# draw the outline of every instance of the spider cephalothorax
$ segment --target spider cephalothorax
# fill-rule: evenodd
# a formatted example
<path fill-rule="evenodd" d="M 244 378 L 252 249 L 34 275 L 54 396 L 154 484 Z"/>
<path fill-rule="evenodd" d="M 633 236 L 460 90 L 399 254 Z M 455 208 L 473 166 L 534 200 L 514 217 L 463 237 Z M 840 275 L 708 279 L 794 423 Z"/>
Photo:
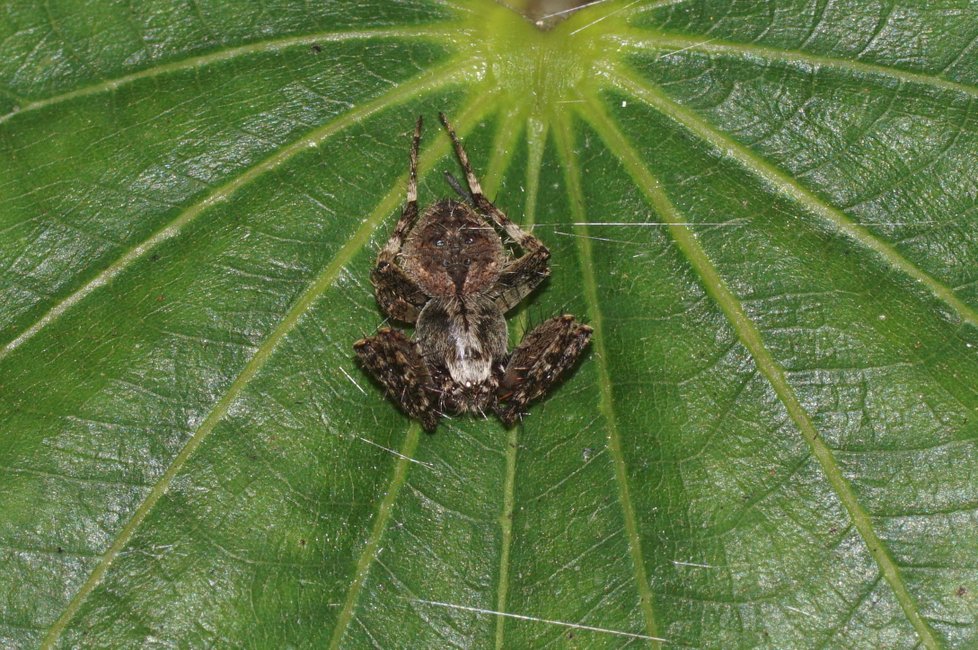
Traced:
<path fill-rule="evenodd" d="M 469 296 L 486 291 L 498 281 L 505 260 L 502 242 L 498 234 L 469 205 L 450 199 L 444 199 L 429 207 L 407 239 L 401 257 L 404 271 L 415 280 L 423 291 L 433 297 Z"/>
<path fill-rule="evenodd" d="M 528 403 L 546 393 L 575 362 L 591 336 L 591 328 L 566 315 L 547 320 L 529 333 L 515 350 L 509 352 L 505 315 L 549 275 L 549 251 L 540 241 L 517 226 L 484 195 L 461 145 L 444 116 L 439 115 L 452 140 L 470 188 L 469 203 L 445 198 L 426 209 L 419 220 L 417 206 L 417 160 L 422 120 L 418 117 L 411 152 L 407 202 L 392 236 L 380 253 L 371 277 L 379 304 L 390 318 L 417 326 L 413 340 L 396 329 L 383 328 L 374 336 L 359 340 L 353 346 L 362 365 L 382 384 L 399 407 L 433 432 L 441 414 L 493 410 L 508 427 L 515 423 Z M 514 257 L 506 250 L 497 228 L 523 250 L 522 257 Z"/>

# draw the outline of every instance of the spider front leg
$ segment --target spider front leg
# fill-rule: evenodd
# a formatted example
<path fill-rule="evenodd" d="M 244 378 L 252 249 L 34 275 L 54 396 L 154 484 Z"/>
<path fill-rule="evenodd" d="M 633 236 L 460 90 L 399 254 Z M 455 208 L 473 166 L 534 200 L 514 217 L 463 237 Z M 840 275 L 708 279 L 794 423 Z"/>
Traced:
<path fill-rule="evenodd" d="M 423 118 L 419 116 L 417 120 L 412 143 L 406 202 L 400 218 L 391 237 L 378 255 L 371 277 L 377 300 L 384 312 L 393 319 L 410 324 L 415 323 L 420 312 L 428 298 L 396 263 L 396 259 L 418 215 L 417 200 L 417 176 L 418 154 Z"/>
<path fill-rule="evenodd" d="M 579 323 L 569 314 L 547 320 L 529 333 L 512 353 L 498 388 L 496 413 L 506 427 L 510 427 L 519 419 L 528 403 L 543 396 L 558 382 L 563 374 L 573 366 L 591 337 L 592 328 Z"/>
<path fill-rule="evenodd" d="M 417 343 L 409 339 L 400 331 L 384 327 L 374 336 L 361 339 L 354 344 L 354 349 L 361 364 L 386 390 L 389 397 L 409 416 L 421 422 L 426 431 L 434 432 L 440 416 L 436 409 L 435 386 Z"/>
<path fill-rule="evenodd" d="M 547 263 L 550 255 L 549 250 L 541 245 L 540 248 L 509 262 L 504 268 L 494 288 L 494 300 L 503 313 L 510 311 L 528 295 L 551 273 Z"/>
<path fill-rule="evenodd" d="M 492 203 L 484 194 L 466 153 L 454 130 L 443 113 L 438 114 L 453 143 L 454 148 L 465 173 L 474 206 L 500 228 L 524 251 L 524 255 L 512 261 L 504 268 L 495 293 L 495 301 L 504 313 L 513 308 L 549 275 L 548 261 L 551 253 L 541 241 L 508 219 L 504 212 Z"/>

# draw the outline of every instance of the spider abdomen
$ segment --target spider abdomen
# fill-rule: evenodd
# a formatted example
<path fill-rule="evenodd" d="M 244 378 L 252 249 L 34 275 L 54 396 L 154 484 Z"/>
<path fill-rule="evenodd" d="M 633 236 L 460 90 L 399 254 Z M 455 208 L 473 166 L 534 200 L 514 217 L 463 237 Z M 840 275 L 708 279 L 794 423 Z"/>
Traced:
<path fill-rule="evenodd" d="M 480 295 L 470 297 L 434 298 L 430 300 L 419 315 L 415 337 L 427 361 L 445 368 L 456 383 L 468 387 L 485 382 L 491 378 L 493 362 L 501 359 L 506 355 L 508 334 L 504 316 L 493 300 Z"/>

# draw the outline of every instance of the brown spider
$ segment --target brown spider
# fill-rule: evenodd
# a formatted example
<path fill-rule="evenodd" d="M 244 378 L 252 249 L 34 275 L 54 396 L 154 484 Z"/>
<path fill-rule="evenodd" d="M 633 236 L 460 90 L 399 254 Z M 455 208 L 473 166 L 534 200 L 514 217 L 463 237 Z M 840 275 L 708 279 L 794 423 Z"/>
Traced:
<path fill-rule="evenodd" d="M 386 390 L 391 399 L 410 416 L 420 421 L 427 431 L 434 431 L 442 414 L 492 410 L 508 428 L 521 418 L 525 405 L 545 394 L 574 363 L 589 340 L 593 330 L 567 315 L 551 318 L 532 330 L 514 350 L 509 353 L 506 314 L 549 275 L 549 251 L 538 239 L 521 229 L 485 197 L 462 146 L 444 114 L 439 114 L 465 173 L 470 192 L 467 196 L 449 174 L 447 179 L 466 200 L 442 199 L 425 210 L 417 226 L 417 167 L 422 118 L 418 118 L 412 142 L 406 204 L 392 236 L 378 256 L 371 278 L 379 305 L 390 318 L 416 326 L 414 340 L 397 329 L 381 328 L 376 335 L 356 341 L 354 348 L 361 364 Z M 500 229 L 525 252 L 516 259 L 506 250 L 496 228 Z"/>

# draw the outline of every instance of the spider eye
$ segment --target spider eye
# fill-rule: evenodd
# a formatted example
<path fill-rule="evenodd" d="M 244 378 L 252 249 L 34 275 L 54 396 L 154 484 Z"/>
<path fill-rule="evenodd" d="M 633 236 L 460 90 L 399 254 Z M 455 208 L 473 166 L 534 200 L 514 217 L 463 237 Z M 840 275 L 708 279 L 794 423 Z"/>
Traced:
<path fill-rule="evenodd" d="M 445 240 L 439 239 L 435 241 L 435 246 L 440 248 L 444 246 L 445 242 L 443 241 Z"/>
<path fill-rule="evenodd" d="M 464 243 L 467 245 L 471 245 L 474 241 L 474 237 L 470 235 L 466 235 L 464 239 Z"/>

